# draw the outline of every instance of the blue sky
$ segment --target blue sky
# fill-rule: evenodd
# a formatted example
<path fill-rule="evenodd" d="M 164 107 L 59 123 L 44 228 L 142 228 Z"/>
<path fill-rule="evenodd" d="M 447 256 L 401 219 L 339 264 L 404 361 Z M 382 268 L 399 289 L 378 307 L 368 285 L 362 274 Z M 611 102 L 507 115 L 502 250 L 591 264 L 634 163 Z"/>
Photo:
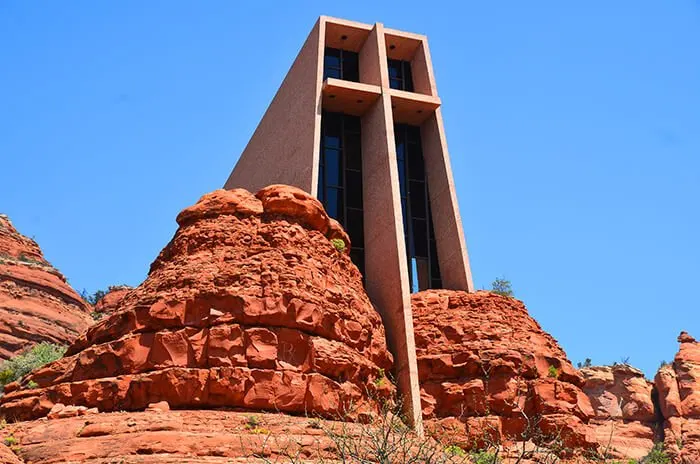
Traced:
<path fill-rule="evenodd" d="M 552 333 L 575 363 L 589 356 L 596 363 L 610 363 L 627 357 L 651 376 L 661 360 L 670 360 L 677 350 L 676 336 L 683 328 L 700 338 L 700 305 L 696 296 L 700 272 L 700 2 L 640 0 L 458 2 L 402 2 L 341 2 L 121 1 L 0 2 L 0 212 L 8 214 L 22 233 L 33 237 L 76 289 L 92 291 L 114 284 L 140 284 L 150 263 L 176 230 L 175 215 L 203 194 L 222 186 L 318 15 L 325 14 L 428 34 L 476 286 L 486 288 L 495 277 L 506 276 L 544 329 Z"/>

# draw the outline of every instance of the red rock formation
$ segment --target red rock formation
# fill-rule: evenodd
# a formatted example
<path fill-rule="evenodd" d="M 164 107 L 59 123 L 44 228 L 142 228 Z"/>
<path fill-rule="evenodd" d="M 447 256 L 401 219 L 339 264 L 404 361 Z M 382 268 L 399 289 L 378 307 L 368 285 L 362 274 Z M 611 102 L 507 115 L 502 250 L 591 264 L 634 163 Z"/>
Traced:
<path fill-rule="evenodd" d="M 540 328 L 520 301 L 486 292 L 469 293 L 457 291 L 432 290 L 413 294 L 412 300 L 423 411 L 427 429 L 443 434 L 448 430 L 455 434 L 453 440 L 465 447 L 480 446 L 484 441 L 517 440 L 530 438 L 544 442 L 559 440 L 565 448 L 587 448 L 597 446 L 587 435 L 588 429 L 585 423 L 594 413 L 589 400 L 582 390 L 583 380 L 554 339 Z"/>
<path fill-rule="evenodd" d="M 69 344 L 92 323 L 88 306 L 76 292 L 67 284 L 64 276 L 47 262 L 36 242 L 18 233 L 6 216 L 0 214 L 0 360 L 8 358 L 37 343 L 46 341 L 59 344 Z"/>
<path fill-rule="evenodd" d="M 580 369 L 580 372 L 586 381 L 583 390 L 591 401 L 595 414 L 590 423 L 597 440 L 606 454 L 615 458 L 624 458 L 641 459 L 649 453 L 658 439 L 656 422 L 657 417 L 652 397 L 653 384 L 646 380 L 642 371 L 625 364 L 610 366 L 598 366 Z"/>
<path fill-rule="evenodd" d="M 700 463 L 700 343 L 683 331 L 678 338 L 680 349 L 676 356 L 672 365 L 662 366 L 654 379 L 659 396 L 659 404 L 664 420 L 664 444 L 676 463 L 686 463 L 695 464 Z"/>
<path fill-rule="evenodd" d="M 68 350 L 66 357 L 30 374 L 21 385 L 9 385 L 0 403 L 0 413 L 8 417 L 27 419 L 45 416 L 56 403 L 96 407 L 101 411 L 138 410 L 165 399 L 174 408 L 234 407 L 333 417 L 348 411 L 355 415 L 372 407 L 369 393 L 388 394 L 394 388 L 382 375 L 392 364 L 380 318 L 364 291 L 360 274 L 347 255 L 338 252 L 328 238 L 341 235 L 317 200 L 298 189 L 273 185 L 258 192 L 257 198 L 245 190 L 215 191 L 178 215 L 179 230 L 153 263 L 146 281 L 121 299 L 115 313 L 88 329 Z M 34 381 L 39 388 L 26 389 Z"/>
<path fill-rule="evenodd" d="M 117 310 L 121 301 L 132 289 L 132 287 L 122 285 L 118 286 L 113 286 L 109 287 L 108 291 L 94 306 L 94 312 L 104 317 L 113 313 Z"/>

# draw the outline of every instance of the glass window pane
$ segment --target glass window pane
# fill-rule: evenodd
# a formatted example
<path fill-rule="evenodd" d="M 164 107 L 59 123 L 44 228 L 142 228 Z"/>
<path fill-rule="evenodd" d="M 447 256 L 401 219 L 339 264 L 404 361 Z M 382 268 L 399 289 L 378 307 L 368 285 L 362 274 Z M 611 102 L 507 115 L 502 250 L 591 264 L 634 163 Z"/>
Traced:
<path fill-rule="evenodd" d="M 357 249 L 353 246 L 350 252 L 350 257 L 353 262 L 357 267 L 360 272 L 364 275 L 364 262 L 365 264 L 364 255 L 364 249 Z"/>
<path fill-rule="evenodd" d="M 363 204 L 362 189 L 362 176 L 361 172 L 348 170 L 346 173 L 346 179 L 347 183 L 346 188 L 346 199 L 347 207 L 352 208 L 362 208 Z"/>
<path fill-rule="evenodd" d="M 323 79 L 332 78 L 341 79 L 341 72 L 339 68 L 325 68 L 324 71 L 324 75 Z"/>
<path fill-rule="evenodd" d="M 413 219 L 412 222 L 414 242 L 414 252 L 416 257 L 428 257 L 428 248 L 427 225 L 425 220 L 417 219 Z"/>
<path fill-rule="evenodd" d="M 342 133 L 342 128 L 341 123 L 342 119 L 342 115 L 337 113 L 324 112 L 322 118 L 323 131 L 324 135 L 331 135 L 335 136 L 340 137 Z"/>
<path fill-rule="evenodd" d="M 390 88 L 399 90 L 403 90 L 403 85 L 402 81 L 403 80 L 391 78 L 393 79 L 390 79 Z"/>
<path fill-rule="evenodd" d="M 405 146 L 402 140 L 400 139 L 396 141 L 396 146 L 397 158 L 400 160 L 404 160 L 405 152 Z"/>
<path fill-rule="evenodd" d="M 339 150 L 326 148 L 324 151 L 325 157 L 325 181 L 327 186 L 333 186 L 342 187 L 342 168 L 341 155 Z"/>
<path fill-rule="evenodd" d="M 334 188 L 328 187 L 326 190 L 326 210 L 329 215 L 330 216 L 335 219 L 343 225 L 344 221 L 342 217 L 343 206 L 342 203 L 342 190 Z"/>
<path fill-rule="evenodd" d="M 392 78 L 401 78 L 401 62 L 397 60 L 388 59 L 388 65 L 389 77 Z"/>
<path fill-rule="evenodd" d="M 340 149 L 341 143 L 341 139 L 339 136 L 333 135 L 326 135 L 324 136 L 323 145 L 325 148 L 329 148 Z"/>
<path fill-rule="evenodd" d="M 321 203 L 324 203 L 324 191 L 325 187 L 323 171 L 324 171 L 323 166 L 321 166 L 319 172 L 318 185 L 318 189 L 317 194 L 318 198 Z"/>
<path fill-rule="evenodd" d="M 397 165 L 398 163 L 398 171 L 400 186 L 400 194 L 402 197 L 406 197 L 408 193 L 407 190 L 407 184 L 405 174 L 405 167 L 404 160 L 399 159 Z"/>
<path fill-rule="evenodd" d="M 344 155 L 346 159 L 346 168 L 360 170 L 362 169 L 361 147 L 361 138 L 359 134 L 347 133 L 346 132 L 344 142 Z"/>
<path fill-rule="evenodd" d="M 360 129 L 361 123 L 360 117 L 348 115 L 345 115 L 344 120 L 344 128 L 345 132 L 360 133 Z"/>
<path fill-rule="evenodd" d="M 340 50 L 328 47 L 326 47 L 324 55 L 324 67 L 327 68 L 331 67 L 340 68 Z"/>
<path fill-rule="evenodd" d="M 359 65 L 358 54 L 353 52 L 343 51 L 343 79 L 358 82 L 359 80 Z"/>
<path fill-rule="evenodd" d="M 415 145 L 411 145 L 410 147 L 408 159 L 409 171 L 409 178 L 417 180 L 425 180 L 424 162 L 422 157 L 420 151 L 419 147 Z"/>
<path fill-rule="evenodd" d="M 424 182 L 410 181 L 410 195 L 411 215 L 415 218 L 427 219 L 427 207 L 425 199 L 425 187 Z"/>
<path fill-rule="evenodd" d="M 351 240 L 353 248 L 358 247 L 363 248 L 364 246 L 363 212 L 361 210 L 349 209 L 347 211 L 347 220 L 346 229 Z"/>
<path fill-rule="evenodd" d="M 403 77 L 404 86 L 404 90 L 411 92 L 415 91 L 414 90 L 413 83 L 412 79 L 411 64 L 410 62 L 404 62 Z"/>

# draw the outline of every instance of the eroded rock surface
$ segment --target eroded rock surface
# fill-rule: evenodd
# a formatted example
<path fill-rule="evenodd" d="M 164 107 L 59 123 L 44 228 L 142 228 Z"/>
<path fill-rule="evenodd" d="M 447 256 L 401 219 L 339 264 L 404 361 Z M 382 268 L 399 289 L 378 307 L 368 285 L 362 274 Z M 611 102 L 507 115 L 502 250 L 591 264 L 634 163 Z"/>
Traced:
<path fill-rule="evenodd" d="M 347 255 L 349 240 L 343 254 L 329 241 L 345 235 L 328 217 L 319 202 L 301 190 L 284 186 L 269 186 L 255 196 L 244 190 L 218 190 L 205 196 L 178 215 L 179 230 L 151 266 L 147 281 L 121 298 L 114 313 L 93 326 L 69 347 L 66 357 L 32 373 L 0 399 L 0 413 L 19 420 L 45 416 L 56 403 L 109 411 L 145 409 L 152 402 L 167 401 L 172 408 L 241 408 L 335 417 L 347 413 L 356 418 L 374 407 L 373 395 L 387 396 L 394 387 L 383 376 L 392 366 L 381 320 L 365 293 L 360 274 Z"/>
<path fill-rule="evenodd" d="M 597 366 L 580 369 L 580 371 L 585 380 L 584 391 L 591 401 L 595 413 L 590 423 L 597 440 L 608 455 L 618 458 L 627 458 L 640 459 L 647 455 L 653 447 L 655 442 L 662 438 L 657 423 L 657 414 L 653 400 L 653 384 L 646 379 L 642 371 L 626 364 L 619 364 L 611 366 Z"/>
<path fill-rule="evenodd" d="M 68 283 L 63 275 L 45 260 L 41 250 L 35 241 L 20 234 L 5 215 L 0 215 L 0 360 L 7 359 L 40 342 L 49 342 L 64 345 L 71 343 L 92 323 L 89 313 L 89 307 Z"/>
<path fill-rule="evenodd" d="M 487 292 L 468 293 L 459 291 L 431 290 L 412 295 L 423 414 L 427 428 L 441 434 L 452 431 L 455 439 L 461 446 L 469 448 L 491 442 L 529 438 L 543 442 L 560 441 L 560 445 L 570 449 L 592 448 L 596 446 L 585 423 L 594 414 L 590 401 L 581 389 L 585 382 L 553 338 L 541 329 L 520 301 Z"/>
<path fill-rule="evenodd" d="M 695 464 L 700 463 L 700 343 L 684 331 L 678 338 L 680 348 L 672 364 L 661 367 L 655 378 L 655 383 L 658 391 L 660 408 L 664 419 L 664 445 L 674 458 L 674 462 Z"/>
<path fill-rule="evenodd" d="M 115 312 L 119 308 L 119 304 L 124 297 L 133 289 L 131 287 L 124 285 L 118 286 L 110 286 L 106 294 L 94 305 L 94 312 L 103 317 L 110 315 Z"/>

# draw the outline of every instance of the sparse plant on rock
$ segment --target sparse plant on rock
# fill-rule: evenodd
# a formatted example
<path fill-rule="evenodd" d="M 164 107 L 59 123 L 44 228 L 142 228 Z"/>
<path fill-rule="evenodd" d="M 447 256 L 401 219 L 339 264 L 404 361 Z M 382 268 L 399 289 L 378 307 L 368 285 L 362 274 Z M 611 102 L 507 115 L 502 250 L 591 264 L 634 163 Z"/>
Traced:
<path fill-rule="evenodd" d="M 585 362 L 578 362 L 577 365 L 578 369 L 587 368 L 592 366 L 592 360 L 589 358 L 587 358 L 583 361 Z"/>
<path fill-rule="evenodd" d="M 334 238 L 330 240 L 332 241 L 331 242 L 336 249 L 337 251 L 341 252 L 341 253 L 345 251 L 346 247 L 345 241 L 339 238 Z"/>
<path fill-rule="evenodd" d="M 493 280 L 492 285 L 491 292 L 504 296 L 509 297 L 513 297 L 514 295 L 511 282 L 503 277 Z"/>
<path fill-rule="evenodd" d="M 0 387 L 19 379 L 36 369 L 44 365 L 61 358 L 67 349 L 62 346 L 46 342 L 41 342 L 23 353 L 0 364 Z"/>
<path fill-rule="evenodd" d="M 656 443 L 648 455 L 641 460 L 639 464 L 671 464 L 671 458 L 666 452 L 664 448 L 663 443 Z"/>
<path fill-rule="evenodd" d="M 490 451 L 485 450 L 481 450 L 469 454 L 474 464 L 494 464 L 501 463 L 497 453 Z"/>
<path fill-rule="evenodd" d="M 551 366 L 551 364 L 548 369 L 548 377 L 557 379 L 558 378 L 560 373 L 558 369 L 554 366 Z"/>

